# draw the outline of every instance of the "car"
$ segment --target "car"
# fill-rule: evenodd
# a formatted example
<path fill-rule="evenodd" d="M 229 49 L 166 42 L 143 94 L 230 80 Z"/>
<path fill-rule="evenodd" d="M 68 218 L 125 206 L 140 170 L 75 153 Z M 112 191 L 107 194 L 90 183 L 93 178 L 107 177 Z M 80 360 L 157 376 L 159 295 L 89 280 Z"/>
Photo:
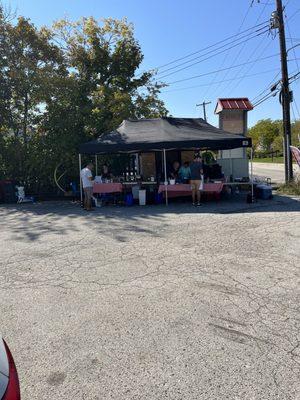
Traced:
<path fill-rule="evenodd" d="M 21 400 L 20 393 L 19 380 L 15 364 L 11 353 L 8 346 L 2 337 L 0 335 L 0 400 Z"/>

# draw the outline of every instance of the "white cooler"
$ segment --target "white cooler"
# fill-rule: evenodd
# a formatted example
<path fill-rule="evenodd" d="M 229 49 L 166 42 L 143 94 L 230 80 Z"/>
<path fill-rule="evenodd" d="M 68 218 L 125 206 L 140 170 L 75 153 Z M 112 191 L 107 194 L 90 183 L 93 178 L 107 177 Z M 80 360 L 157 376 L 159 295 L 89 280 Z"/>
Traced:
<path fill-rule="evenodd" d="M 139 205 L 146 205 L 146 190 L 139 190 Z"/>

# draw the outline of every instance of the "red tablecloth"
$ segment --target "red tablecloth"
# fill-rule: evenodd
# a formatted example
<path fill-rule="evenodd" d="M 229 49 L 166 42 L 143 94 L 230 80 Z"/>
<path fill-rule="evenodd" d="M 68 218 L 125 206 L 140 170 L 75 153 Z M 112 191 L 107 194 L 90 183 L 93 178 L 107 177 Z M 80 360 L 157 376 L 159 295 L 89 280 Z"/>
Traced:
<path fill-rule="evenodd" d="M 93 193 L 103 194 L 108 193 L 118 193 L 122 192 L 122 184 L 120 183 L 94 183 L 93 188 Z"/>
<path fill-rule="evenodd" d="M 189 184 L 176 184 L 174 185 L 167 185 L 167 192 L 169 197 L 181 196 L 190 195 L 191 193 L 191 185 Z M 214 193 L 221 193 L 221 192 L 223 188 L 223 183 L 221 182 L 219 183 L 204 183 L 204 188 L 203 192 Z M 166 185 L 160 185 L 157 193 L 161 193 L 166 192 Z"/>

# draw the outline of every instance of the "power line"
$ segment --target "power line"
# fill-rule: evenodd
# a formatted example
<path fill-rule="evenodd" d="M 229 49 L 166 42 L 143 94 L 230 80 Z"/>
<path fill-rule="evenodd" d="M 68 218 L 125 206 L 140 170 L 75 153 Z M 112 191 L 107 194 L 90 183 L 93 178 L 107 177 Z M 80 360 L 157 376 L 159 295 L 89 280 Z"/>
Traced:
<path fill-rule="evenodd" d="M 242 78 L 240 77 L 236 77 L 238 78 L 231 78 L 224 81 L 219 81 L 212 83 L 208 83 L 192 86 L 181 88 L 176 89 L 166 90 L 161 91 L 161 93 L 167 93 L 180 91 L 202 87 L 210 86 L 216 84 L 218 84 L 224 82 L 229 82 L 238 79 Z M 267 71 L 263 71 L 245 76 L 243 77 L 251 77 L 260 75 L 272 72 L 278 70 L 278 68 L 274 69 L 268 70 Z M 278 75 L 280 73 L 279 71 Z"/>
<path fill-rule="evenodd" d="M 265 89 L 256 96 L 251 100 L 252 103 L 263 94 L 268 91 L 270 91 L 272 86 L 274 85 L 274 82 L 279 75 L 280 75 L 280 70 L 275 76 L 267 87 L 266 89 Z"/>
<path fill-rule="evenodd" d="M 254 48 L 254 49 L 248 58 L 247 61 L 250 61 L 260 47 L 264 42 L 264 37 L 260 42 L 257 47 Z M 270 40 L 260 53 L 258 57 L 261 57 L 265 52 L 272 42 Z M 231 92 L 232 91 L 236 90 L 239 85 L 240 85 L 244 78 L 243 77 L 231 88 Z M 265 11 L 266 7 L 269 4 L 265 4 L 258 18 L 257 23 Z M 251 64 L 247 71 L 246 69 L 245 75 L 249 73 L 252 68 L 254 67 L 255 63 L 254 63 L 252 64 Z M 240 67 L 242 68 L 238 71 L 237 70 L 237 74 L 241 73 L 243 71 L 244 67 Z M 227 85 L 225 89 L 228 88 L 228 85 Z"/>
<path fill-rule="evenodd" d="M 158 78 L 161 80 L 171 75 L 175 74 L 193 66 L 203 62 L 220 54 L 221 54 L 230 49 L 240 45 L 241 44 L 250 40 L 267 32 L 268 30 L 265 31 L 249 38 L 242 42 L 236 44 L 232 46 L 227 49 L 223 50 L 201 60 L 191 64 L 185 67 L 179 69 L 175 71 L 169 73 Z"/>
<path fill-rule="evenodd" d="M 244 24 L 249 13 L 252 5 L 250 4 L 240 25 L 236 34 L 236 36 L 238 36 L 241 29 Z M 219 73 L 216 73 L 210 82 L 210 84 L 206 90 L 203 95 L 205 98 L 209 90 L 210 86 L 214 84 L 217 78 L 218 74 Z M 221 68 L 224 66 L 229 54 L 230 54 L 230 51 L 228 51 L 225 55 L 221 64 L 220 67 Z"/>
<path fill-rule="evenodd" d="M 246 45 L 246 42 L 240 49 L 238 53 L 236 55 L 234 59 L 231 64 L 232 65 L 234 65 L 239 58 L 244 49 Z M 262 10 L 257 18 L 255 23 L 257 24 L 261 18 L 266 8 L 266 6 L 265 4 Z M 215 94 L 221 85 L 221 84 L 216 88 L 214 89 L 213 94 Z M 226 71 L 226 72 L 223 76 L 223 81 L 228 75 L 228 71 Z M 236 76 L 243 70 L 243 66 L 236 74 Z M 248 62 L 251 58 L 253 54 L 247 60 Z M 251 8 L 253 4 L 253 1 L 250 5 Z M 259 44 L 258 48 L 260 46 Z M 225 86 L 228 87 L 228 86 L 229 85 Z M 264 42 L 264 39 L 263 40 Z"/>
<path fill-rule="evenodd" d="M 169 62 L 159 66 L 151 69 L 153 70 L 158 70 L 182 60 L 190 57 L 201 52 L 209 49 L 227 41 L 237 36 L 235 34 L 213 44 L 191 53 L 188 54 L 179 58 L 173 60 Z M 265 21 L 259 24 L 253 26 L 239 33 L 241 35 L 245 33 L 268 23 L 268 20 Z M 138 74 L 141 75 L 142 73 Z"/>
<path fill-rule="evenodd" d="M 267 44 L 260 53 L 258 57 L 260 58 L 265 52 L 269 46 L 270 46 L 271 42 L 268 42 Z M 254 51 L 251 54 L 248 58 L 247 61 L 250 61 L 253 55 L 255 55 L 257 48 L 259 48 L 263 41 L 262 41 Z M 230 90 L 232 91 L 236 90 L 236 89 L 240 84 L 244 78 L 242 77 L 237 84 Z M 249 73 L 252 68 L 253 68 L 256 63 L 256 61 L 255 60 L 252 64 L 245 73 L 245 74 Z M 239 73 L 243 71 L 244 67 L 243 67 L 236 73 Z"/>
<path fill-rule="evenodd" d="M 294 102 L 295 106 L 298 116 L 299 120 L 300 118 L 300 114 L 298 106 L 295 98 L 294 97 Z"/>
<path fill-rule="evenodd" d="M 242 77 L 241 81 L 240 81 L 233 87 L 231 91 L 236 90 L 236 89 L 240 84 L 243 78 Z M 260 55 L 262 55 L 272 42 L 270 42 L 263 50 Z M 247 73 L 253 68 L 254 64 L 252 64 L 248 70 Z M 295 49 L 293 49 L 295 60 L 297 59 L 295 51 Z M 285 4 L 285 8 L 289 2 L 288 0 L 287 3 Z M 268 88 L 264 90 L 263 93 L 268 90 Z M 255 53 L 256 49 L 255 50 L 250 57 Z M 240 68 L 242 69 L 239 71 L 240 73 L 243 68 Z M 276 77 L 272 80 L 276 79 L 277 75 Z M 290 37 L 291 35 L 289 31 Z M 258 48 L 260 46 L 259 44 Z M 260 96 L 255 96 L 258 97 Z M 265 7 L 264 8 L 265 10 Z M 292 43 L 293 45 L 293 42 Z"/>
<path fill-rule="evenodd" d="M 300 12 L 300 8 L 293 13 L 295 14 L 292 14 L 292 15 L 289 19 L 290 22 L 292 18 L 293 19 L 298 12 Z"/>
<path fill-rule="evenodd" d="M 269 99 L 269 98 L 274 97 L 279 93 L 279 90 L 275 92 L 266 96 L 254 104 L 253 103 L 253 107 L 256 107 Z"/>
<path fill-rule="evenodd" d="M 240 40 L 248 37 L 265 29 L 266 29 L 267 26 L 265 26 L 261 28 L 256 30 L 256 31 L 248 33 L 247 34 L 236 39 L 217 48 L 215 48 L 211 50 L 204 54 L 202 54 L 199 56 L 193 58 L 184 62 L 169 68 L 157 74 L 159 75 L 164 74 L 168 71 L 175 69 L 181 66 L 189 63 L 209 54 L 213 53 L 218 50 L 223 48 L 236 42 Z M 256 34 L 255 36 L 252 37 L 256 37 Z M 240 42 L 243 43 L 245 42 Z"/>
<path fill-rule="evenodd" d="M 174 81 L 166 83 L 166 85 L 169 85 L 177 83 L 195 79 L 201 77 L 213 74 L 217 72 L 220 72 L 225 71 L 229 69 L 237 68 L 243 65 L 244 65 L 258 61 L 261 61 L 275 57 L 279 55 L 279 53 L 278 53 L 268 56 L 255 60 L 252 61 L 239 64 L 236 65 L 231 67 L 227 67 L 217 70 L 190 77 Z"/>
<path fill-rule="evenodd" d="M 276 78 L 279 75 L 277 74 L 268 87 L 258 95 L 250 101 L 255 105 L 258 103 L 260 103 L 271 97 L 274 93 L 276 94 L 282 90 L 276 87 L 281 83 L 281 80 L 279 80 L 275 83 L 272 84 L 272 83 Z M 295 73 L 289 77 L 289 79 L 290 83 L 291 83 L 300 78 L 300 73 L 299 71 Z M 271 91 L 271 93 L 269 93 L 263 94 L 267 91 Z"/>
<path fill-rule="evenodd" d="M 291 37 L 291 35 L 292 37 L 291 32 L 288 20 L 286 15 L 285 13 L 286 23 L 287 29 L 290 36 Z M 291 38 L 291 42 L 293 47 L 292 48 L 294 55 L 295 59 L 296 57 L 295 47 L 293 39 Z M 299 65 L 297 60 L 296 59 L 296 64 L 299 71 Z"/>
<path fill-rule="evenodd" d="M 294 109 L 293 104 L 294 103 L 291 103 L 291 107 L 293 116 L 295 123 L 297 121 Z"/>

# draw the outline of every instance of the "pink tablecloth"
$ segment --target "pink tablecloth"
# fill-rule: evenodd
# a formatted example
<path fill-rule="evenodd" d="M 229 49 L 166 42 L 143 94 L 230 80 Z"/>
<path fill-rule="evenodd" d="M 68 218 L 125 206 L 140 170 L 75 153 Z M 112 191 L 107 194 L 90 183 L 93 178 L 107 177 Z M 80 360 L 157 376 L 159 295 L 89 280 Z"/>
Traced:
<path fill-rule="evenodd" d="M 168 194 L 171 197 L 189 195 L 191 194 L 191 185 L 189 184 L 177 184 L 173 185 L 167 185 L 167 190 Z M 223 184 L 222 182 L 220 183 L 204 183 L 204 188 L 203 192 L 214 193 L 221 193 L 221 192 L 223 188 Z M 158 191 L 160 193 L 166 192 L 166 185 L 160 185 Z"/>
<path fill-rule="evenodd" d="M 118 193 L 122 192 L 122 184 L 120 183 L 94 183 L 93 189 L 93 193 L 103 194 L 106 193 Z"/>

